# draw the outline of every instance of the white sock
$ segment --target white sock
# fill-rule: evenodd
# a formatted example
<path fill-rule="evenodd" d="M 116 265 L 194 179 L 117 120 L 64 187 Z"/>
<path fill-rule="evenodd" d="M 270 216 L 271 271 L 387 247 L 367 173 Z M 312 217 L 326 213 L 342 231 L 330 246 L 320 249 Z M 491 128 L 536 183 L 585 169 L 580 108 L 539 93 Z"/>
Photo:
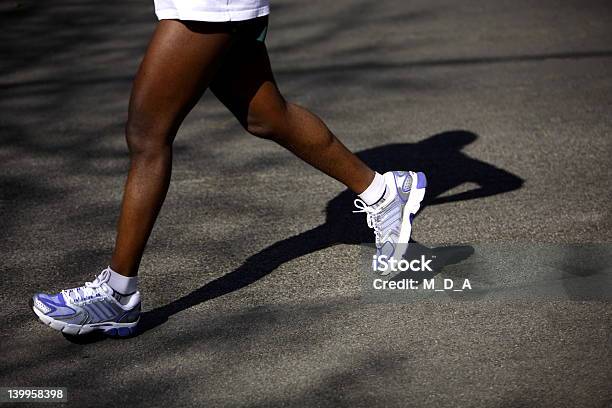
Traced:
<path fill-rule="evenodd" d="M 132 294 L 138 290 L 138 277 L 127 277 L 115 272 L 109 265 L 108 269 L 110 272 L 110 276 L 108 284 L 112 289 L 122 295 L 128 295 Z"/>
<path fill-rule="evenodd" d="M 383 176 L 377 172 L 376 172 L 373 180 L 369 186 L 367 187 L 365 191 L 358 195 L 368 206 L 370 206 L 378 202 L 383 196 L 385 192 L 386 188 L 386 184 Z"/>

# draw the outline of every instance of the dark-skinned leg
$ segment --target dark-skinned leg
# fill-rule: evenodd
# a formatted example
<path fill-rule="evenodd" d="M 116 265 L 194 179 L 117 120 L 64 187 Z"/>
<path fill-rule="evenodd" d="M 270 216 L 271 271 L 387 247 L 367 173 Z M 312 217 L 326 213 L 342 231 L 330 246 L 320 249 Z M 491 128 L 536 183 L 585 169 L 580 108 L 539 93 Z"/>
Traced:
<path fill-rule="evenodd" d="M 113 270 L 125 276 L 136 276 L 145 246 L 166 195 L 170 180 L 172 161 L 172 144 L 178 128 L 185 117 L 204 92 L 231 44 L 232 38 L 219 24 L 183 22 L 172 20 L 162 20 L 157 27 L 135 79 L 129 107 L 129 113 L 126 129 L 126 137 L 130 155 L 130 167 L 124 192 L 115 247 L 111 263 Z"/>
<path fill-rule="evenodd" d="M 279 91 L 273 76 L 265 44 L 251 40 L 242 40 L 233 46 L 221 69 L 210 85 L 211 90 L 217 97 L 237 118 L 247 131 L 256 136 L 275 141 L 289 150 L 306 162 L 339 181 L 358 194 L 364 191 L 372 181 L 375 173 L 364 163 L 344 146 L 318 117 L 309 111 L 295 104 L 285 101 Z"/>

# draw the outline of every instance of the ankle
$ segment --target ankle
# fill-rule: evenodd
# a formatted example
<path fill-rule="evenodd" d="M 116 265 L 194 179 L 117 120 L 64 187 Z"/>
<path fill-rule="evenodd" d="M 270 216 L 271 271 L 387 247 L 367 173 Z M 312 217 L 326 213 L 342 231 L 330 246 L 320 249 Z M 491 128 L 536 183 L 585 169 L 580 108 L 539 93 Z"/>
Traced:
<path fill-rule="evenodd" d="M 138 290 L 138 276 L 128 277 L 121 274 L 112 269 L 109 265 L 108 269 L 110 273 L 108 284 L 112 289 L 122 295 L 130 295 Z"/>
<path fill-rule="evenodd" d="M 387 190 L 386 185 L 384 178 L 380 173 L 376 172 L 373 179 L 370 184 L 363 192 L 359 194 L 360 199 L 364 201 L 366 205 L 370 206 L 373 205 L 381 200 L 385 194 Z"/>

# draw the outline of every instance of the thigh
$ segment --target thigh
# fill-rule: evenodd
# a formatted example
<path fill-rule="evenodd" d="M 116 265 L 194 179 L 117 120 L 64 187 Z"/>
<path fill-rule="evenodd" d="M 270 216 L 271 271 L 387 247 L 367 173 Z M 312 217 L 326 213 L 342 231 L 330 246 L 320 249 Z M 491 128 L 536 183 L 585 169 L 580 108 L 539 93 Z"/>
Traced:
<path fill-rule="evenodd" d="M 138 129 L 156 127 L 154 134 L 173 136 L 181 122 L 206 89 L 231 45 L 233 35 L 220 23 L 184 22 L 176 20 L 161 20 L 157 27 L 135 78 L 130 100 L 128 125 Z"/>
<path fill-rule="evenodd" d="M 281 121 L 286 107 L 285 101 L 279 91 L 273 75 L 266 46 L 264 42 L 239 40 L 232 48 L 225 59 L 221 68 L 210 85 L 210 89 L 215 95 L 236 117 L 246 129 L 259 125 L 264 121 L 269 124 L 274 122 Z"/>

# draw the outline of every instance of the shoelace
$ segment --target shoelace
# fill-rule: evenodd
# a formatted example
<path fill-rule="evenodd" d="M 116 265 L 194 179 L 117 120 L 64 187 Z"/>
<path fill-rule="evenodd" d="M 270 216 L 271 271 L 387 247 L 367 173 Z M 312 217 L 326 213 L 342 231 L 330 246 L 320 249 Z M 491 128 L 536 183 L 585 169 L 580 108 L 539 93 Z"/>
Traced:
<path fill-rule="evenodd" d="M 354 213 L 366 213 L 366 218 L 368 227 L 374 229 L 375 240 L 377 247 L 382 239 L 382 232 L 379 227 L 380 223 L 379 217 L 380 213 L 380 209 L 374 208 L 366 204 L 363 200 L 359 199 L 354 199 L 354 205 L 359 209 L 351 211 Z"/>
<path fill-rule="evenodd" d="M 75 302 L 81 302 L 107 295 L 102 285 L 108 281 L 110 277 L 109 271 L 105 269 L 102 273 L 95 278 L 93 282 L 86 282 L 83 286 L 62 291 L 62 294 Z"/>

